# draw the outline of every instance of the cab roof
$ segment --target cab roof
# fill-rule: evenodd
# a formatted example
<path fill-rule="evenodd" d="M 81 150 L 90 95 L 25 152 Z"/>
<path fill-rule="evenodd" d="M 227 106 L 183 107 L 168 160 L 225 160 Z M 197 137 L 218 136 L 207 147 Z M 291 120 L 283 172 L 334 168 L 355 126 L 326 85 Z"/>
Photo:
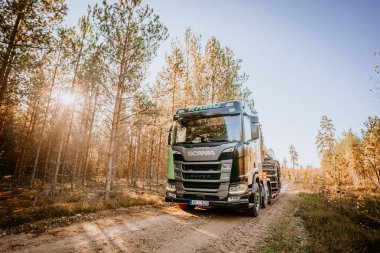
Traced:
<path fill-rule="evenodd" d="M 221 115 L 235 115 L 243 113 L 250 117 L 253 122 L 258 122 L 258 116 L 257 111 L 249 107 L 246 103 L 241 101 L 232 100 L 230 101 L 226 101 L 203 105 L 198 105 L 190 107 L 182 108 L 178 109 L 174 117 L 174 121 L 180 118 L 197 117 L 207 117 Z"/>

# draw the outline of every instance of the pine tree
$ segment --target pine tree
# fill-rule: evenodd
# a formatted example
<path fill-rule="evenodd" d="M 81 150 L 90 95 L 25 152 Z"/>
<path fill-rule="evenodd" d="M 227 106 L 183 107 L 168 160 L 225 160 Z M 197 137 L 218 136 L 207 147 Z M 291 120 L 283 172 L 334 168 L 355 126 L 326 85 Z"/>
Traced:
<path fill-rule="evenodd" d="M 27 114 L 21 115 L 25 112 L 24 108 L 34 104 L 39 101 L 28 101 L 31 99 L 41 99 L 38 97 L 29 95 L 37 91 L 35 85 L 39 85 L 39 91 L 42 97 L 44 89 L 40 85 L 45 85 L 50 86 L 44 80 L 36 81 L 36 78 L 47 78 L 43 72 L 44 66 L 47 57 L 54 49 L 54 44 L 52 41 L 55 35 L 55 30 L 59 29 L 61 23 L 66 13 L 66 6 L 63 0 L 41 1 L 43 0 L 8 0 L 6 1 L 0 1 L 0 140 L 1 144 L 0 151 L 0 170 L 9 172 L 9 168 L 13 168 L 17 167 L 17 173 L 22 172 L 26 162 L 29 158 L 27 154 L 22 150 L 26 148 L 24 140 L 32 145 L 34 136 L 36 130 L 38 130 L 41 107 L 38 106 L 32 110 L 35 121 L 34 128 L 28 129 L 33 131 L 28 133 L 25 129 L 17 130 L 17 123 L 19 120 L 29 124 L 24 120 L 28 118 Z M 19 138 L 20 131 L 23 137 Z M 23 158 L 18 155 L 22 154 Z"/>
<path fill-rule="evenodd" d="M 4 99 L 10 99 L 9 78 L 19 78 L 21 70 L 35 66 L 36 58 L 36 51 L 49 47 L 53 32 L 60 23 L 66 13 L 67 8 L 63 0 L 53 0 L 49 1 L 35 0 L 12 0 L 8 1 L 2 1 L 0 4 L 0 86 L 0 105 L 4 105 Z"/>
<path fill-rule="evenodd" d="M 119 123 L 121 115 L 123 97 L 126 93 L 131 94 L 137 90 L 143 78 L 146 67 L 154 55 L 161 41 L 166 38 L 167 30 L 159 20 L 159 17 L 153 14 L 153 10 L 147 6 L 141 6 L 141 1 L 137 0 L 120 0 L 114 4 L 109 4 L 105 1 L 100 5 L 96 5 L 93 10 L 94 23 L 99 33 L 100 40 L 103 41 L 106 58 L 105 64 L 108 66 L 106 79 L 112 84 L 109 89 L 113 92 L 114 102 L 111 124 L 111 131 L 108 146 L 106 179 L 105 194 L 105 199 L 108 200 L 112 182 L 112 174 L 114 170 L 115 162 L 116 140 L 118 136 Z"/>
<path fill-rule="evenodd" d="M 222 47 L 221 43 L 214 37 L 210 38 L 207 42 L 204 51 L 201 43 L 200 36 L 197 37 L 189 28 L 185 33 L 185 41 L 182 45 L 177 39 L 172 42 L 171 52 L 166 57 L 166 65 L 160 74 L 154 89 L 161 90 L 162 98 L 167 93 L 171 93 L 171 105 L 166 101 L 159 99 L 158 103 L 163 107 L 170 107 L 173 114 L 175 108 L 191 106 L 197 104 L 203 104 L 229 100 L 242 100 L 253 106 L 252 94 L 244 84 L 247 80 L 248 76 L 241 72 L 241 59 L 237 59 L 230 48 L 226 47 Z"/>
<path fill-rule="evenodd" d="M 297 152 L 295 147 L 293 146 L 295 145 L 291 145 L 289 149 L 290 159 L 292 163 L 292 168 L 293 178 L 295 174 L 294 173 L 295 166 L 298 166 L 298 152 Z"/>
<path fill-rule="evenodd" d="M 316 143 L 318 151 L 321 157 L 322 157 L 326 154 L 331 153 L 334 147 L 335 143 L 336 142 L 334 137 L 335 133 L 335 129 L 332 123 L 332 120 L 330 119 L 325 115 L 323 115 L 321 120 L 320 127 L 321 128 L 318 132 L 318 133 L 316 137 Z"/>
<path fill-rule="evenodd" d="M 362 132 L 363 144 L 362 143 L 363 151 L 363 174 L 365 178 L 371 182 L 380 191 L 380 118 L 376 117 L 369 117 L 365 124 L 365 128 Z"/>
<path fill-rule="evenodd" d="M 323 115 L 320 124 L 320 129 L 317 134 L 315 143 L 317 147 L 318 152 L 322 160 L 321 163 L 325 181 L 326 180 L 330 180 L 330 182 L 322 182 L 325 186 L 325 183 L 331 184 L 335 184 L 337 178 L 336 167 L 336 158 L 334 153 L 334 149 L 336 144 L 335 135 L 335 129 L 333 125 L 332 120 L 325 115 Z"/>

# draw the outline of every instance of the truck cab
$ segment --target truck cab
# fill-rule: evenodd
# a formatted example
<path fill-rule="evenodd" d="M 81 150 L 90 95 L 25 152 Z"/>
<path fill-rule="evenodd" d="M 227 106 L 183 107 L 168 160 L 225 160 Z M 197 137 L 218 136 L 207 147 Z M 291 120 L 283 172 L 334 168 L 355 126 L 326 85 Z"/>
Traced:
<path fill-rule="evenodd" d="M 182 209 L 192 209 L 196 206 L 219 206 L 243 209 L 249 216 L 258 216 L 260 208 L 267 205 L 269 198 L 270 186 L 263 171 L 263 162 L 265 153 L 262 132 L 257 112 L 240 101 L 228 101 L 206 105 L 202 105 L 178 109 L 173 118 L 173 124 L 170 130 L 168 139 L 169 149 L 168 158 L 167 185 L 165 201 L 170 202 L 177 202 Z"/>

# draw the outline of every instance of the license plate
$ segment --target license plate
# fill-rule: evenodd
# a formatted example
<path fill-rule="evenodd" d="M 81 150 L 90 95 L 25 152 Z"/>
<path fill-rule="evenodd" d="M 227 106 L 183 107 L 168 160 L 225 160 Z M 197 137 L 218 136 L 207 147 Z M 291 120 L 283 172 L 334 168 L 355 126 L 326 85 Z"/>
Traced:
<path fill-rule="evenodd" d="M 197 200 L 190 200 L 190 205 L 205 206 L 209 206 L 209 201 Z"/>

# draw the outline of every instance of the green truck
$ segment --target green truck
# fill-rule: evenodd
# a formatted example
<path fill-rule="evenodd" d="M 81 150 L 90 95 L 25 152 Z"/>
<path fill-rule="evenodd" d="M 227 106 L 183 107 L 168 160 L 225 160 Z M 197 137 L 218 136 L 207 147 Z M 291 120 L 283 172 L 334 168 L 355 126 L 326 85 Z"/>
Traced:
<path fill-rule="evenodd" d="M 202 105 L 178 109 L 173 118 L 173 124 L 169 132 L 168 142 L 169 146 L 166 196 L 164 201 L 178 203 L 181 209 L 192 209 L 198 206 L 213 206 L 237 208 L 242 209 L 249 216 L 258 216 L 261 208 L 265 208 L 272 198 L 272 185 L 263 169 L 265 150 L 262 131 L 257 112 L 241 101 L 228 101 L 206 105 Z"/>

